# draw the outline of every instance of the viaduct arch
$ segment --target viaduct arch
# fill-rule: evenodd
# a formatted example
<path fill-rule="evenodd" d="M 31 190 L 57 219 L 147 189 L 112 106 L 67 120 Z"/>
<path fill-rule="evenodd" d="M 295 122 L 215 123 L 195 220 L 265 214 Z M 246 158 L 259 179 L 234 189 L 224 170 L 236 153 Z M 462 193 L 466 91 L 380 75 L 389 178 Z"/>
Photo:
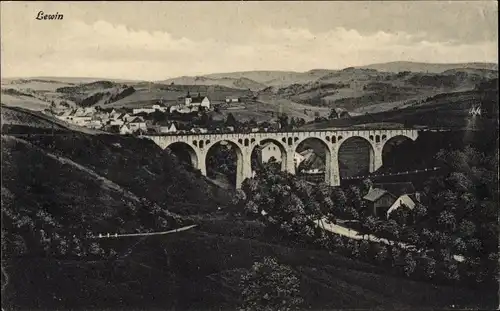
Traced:
<path fill-rule="evenodd" d="M 264 139 L 259 139 L 259 141 L 257 145 L 252 147 L 251 153 L 251 157 L 254 150 L 255 152 L 258 147 L 263 147 L 266 143 L 272 143 L 278 147 L 281 154 L 280 159 L 275 159 L 281 161 L 281 167 L 282 171 L 287 171 L 293 174 L 295 173 L 295 171 L 294 166 L 288 167 L 288 155 L 287 151 L 286 146 L 282 141 L 277 140 L 274 138 L 262 138 Z M 293 157 L 292 160 L 293 162 Z"/>
<path fill-rule="evenodd" d="M 189 162 L 190 162 L 192 166 L 196 168 L 198 164 L 198 156 L 195 150 L 192 146 L 187 143 L 183 142 L 176 142 L 171 144 L 165 149 L 170 149 L 172 153 L 173 153 L 177 156 L 179 156 L 177 149 L 181 149 L 181 151 L 185 152 L 189 157 Z"/>
<path fill-rule="evenodd" d="M 374 172 L 383 165 L 382 152 L 385 144 L 392 138 L 400 136 L 416 141 L 419 131 L 415 129 L 378 129 L 374 130 L 366 129 L 361 130 L 347 129 L 337 130 L 279 132 L 232 133 L 218 134 L 209 134 L 145 135 L 140 136 L 152 140 L 160 147 L 164 149 L 175 143 L 181 142 L 186 144 L 195 152 L 190 155 L 194 167 L 200 170 L 202 174 L 206 176 L 206 160 L 209 148 L 222 141 L 227 141 L 236 148 L 237 157 L 236 188 L 240 188 L 244 179 L 252 177 L 251 160 L 251 155 L 254 148 L 267 141 L 272 141 L 282 150 L 282 169 L 295 175 L 294 154 L 299 144 L 309 138 L 319 139 L 326 147 L 325 182 L 333 186 L 340 186 L 339 157 L 339 150 L 342 145 L 351 138 L 359 137 L 367 141 L 371 145 L 369 171 Z"/>

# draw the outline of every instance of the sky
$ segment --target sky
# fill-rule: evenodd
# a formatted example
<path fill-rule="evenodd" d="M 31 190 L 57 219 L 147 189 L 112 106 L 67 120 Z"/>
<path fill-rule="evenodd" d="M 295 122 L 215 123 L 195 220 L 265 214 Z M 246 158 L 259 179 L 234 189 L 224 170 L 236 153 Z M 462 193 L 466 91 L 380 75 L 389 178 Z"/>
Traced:
<path fill-rule="evenodd" d="M 240 71 L 264 70 L 305 71 L 312 69 L 341 69 L 347 67 L 395 61 L 407 61 L 441 63 L 476 62 L 498 62 L 498 6 L 496 1 L 439 1 L 343 2 L 339 1 L 303 2 L 97 2 L 26 2 L 11 2 L 1 1 L 1 77 L 92 77 L 145 80 L 160 80 L 177 76 Z M 47 14 L 63 13 L 63 20 L 35 20 L 40 10 Z"/>

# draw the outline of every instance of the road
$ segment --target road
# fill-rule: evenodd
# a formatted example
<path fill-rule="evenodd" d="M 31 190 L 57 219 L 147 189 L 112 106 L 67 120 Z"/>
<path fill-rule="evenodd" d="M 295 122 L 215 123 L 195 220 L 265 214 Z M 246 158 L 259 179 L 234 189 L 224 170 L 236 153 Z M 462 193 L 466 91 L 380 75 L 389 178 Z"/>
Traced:
<path fill-rule="evenodd" d="M 337 224 L 329 223 L 327 219 L 317 220 L 316 223 L 317 225 L 325 230 L 329 231 L 333 233 L 347 237 L 351 239 L 360 240 L 364 239 L 370 241 L 379 243 L 383 243 L 387 245 L 397 245 L 402 248 L 408 250 L 417 250 L 416 246 L 400 242 L 394 242 L 384 238 L 379 238 L 371 234 L 367 234 L 363 235 L 357 231 Z M 453 258 L 457 261 L 462 262 L 466 259 L 460 255 L 453 255 Z"/>

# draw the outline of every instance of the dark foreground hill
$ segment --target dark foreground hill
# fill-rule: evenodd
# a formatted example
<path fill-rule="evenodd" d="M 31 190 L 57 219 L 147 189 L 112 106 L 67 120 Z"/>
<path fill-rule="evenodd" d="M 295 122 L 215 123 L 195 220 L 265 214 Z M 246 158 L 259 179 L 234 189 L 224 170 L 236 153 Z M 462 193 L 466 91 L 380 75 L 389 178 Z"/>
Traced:
<path fill-rule="evenodd" d="M 363 308 L 370 309 L 447 308 L 451 306 L 492 308 L 485 301 L 495 301 L 485 292 L 405 280 L 384 269 L 330 252 L 313 250 L 306 245 L 286 245 L 278 237 L 268 236 L 260 223 L 230 217 L 214 212 L 228 201 L 227 194 L 212 186 L 194 171 L 186 168 L 151 142 L 131 137 L 82 133 L 68 130 L 55 131 L 55 135 L 36 135 L 37 119 L 30 118 L 31 135 L 16 135 L 5 130 L 2 135 L 2 307 L 6 310 L 76 310 L 132 309 L 193 310 L 236 310 L 242 298 L 238 286 L 239 275 L 255 261 L 267 256 L 277 257 L 278 261 L 290 265 L 299 276 L 306 308 L 316 309 Z M 197 228 L 173 235 L 96 240 L 91 236 L 100 233 L 143 232 L 167 230 L 190 224 L 198 224 Z"/>

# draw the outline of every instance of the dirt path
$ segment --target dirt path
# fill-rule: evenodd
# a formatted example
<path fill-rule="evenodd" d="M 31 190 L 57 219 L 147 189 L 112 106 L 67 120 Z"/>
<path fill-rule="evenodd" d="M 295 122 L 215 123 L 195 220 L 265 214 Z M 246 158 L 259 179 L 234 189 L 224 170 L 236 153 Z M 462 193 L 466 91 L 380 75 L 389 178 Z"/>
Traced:
<path fill-rule="evenodd" d="M 384 238 L 380 238 L 374 235 L 370 234 L 366 234 L 364 235 L 353 229 L 352 229 L 328 222 L 326 219 L 321 220 L 315 221 L 317 225 L 325 230 L 329 231 L 333 233 L 347 237 L 351 239 L 360 240 L 366 240 L 378 243 L 383 243 L 387 245 L 396 245 L 402 248 L 407 250 L 412 249 L 418 249 L 413 245 L 408 244 L 401 242 L 395 242 Z M 453 255 L 454 259 L 460 262 L 464 261 L 466 259 L 460 255 Z"/>

